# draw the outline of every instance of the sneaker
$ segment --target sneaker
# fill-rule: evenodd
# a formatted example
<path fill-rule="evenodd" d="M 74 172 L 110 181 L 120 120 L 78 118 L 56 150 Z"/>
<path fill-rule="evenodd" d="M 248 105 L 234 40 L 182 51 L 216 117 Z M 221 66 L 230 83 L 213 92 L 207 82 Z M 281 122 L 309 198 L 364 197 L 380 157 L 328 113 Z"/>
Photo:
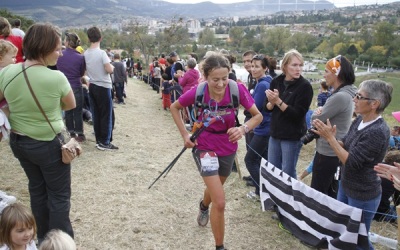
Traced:
<path fill-rule="evenodd" d="M 5 192 L 1 191 L 0 192 L 0 202 L 2 201 L 9 204 L 15 203 L 17 199 L 16 198 L 16 197 L 9 195 L 8 196 Z"/>
<path fill-rule="evenodd" d="M 260 200 L 259 194 L 258 196 L 254 191 L 251 191 L 246 194 L 247 198 L 248 198 L 252 200 Z"/>
<path fill-rule="evenodd" d="M 105 150 L 116 150 L 120 149 L 116 146 L 110 143 L 107 145 L 100 143 L 98 143 L 97 147 L 96 145 L 97 149 L 104 151 Z"/>
<path fill-rule="evenodd" d="M 204 211 L 201 209 L 200 205 L 202 201 L 201 199 L 199 206 L 199 213 L 197 219 L 198 225 L 204 227 L 208 224 L 209 218 L 209 209 L 208 209 Z"/>

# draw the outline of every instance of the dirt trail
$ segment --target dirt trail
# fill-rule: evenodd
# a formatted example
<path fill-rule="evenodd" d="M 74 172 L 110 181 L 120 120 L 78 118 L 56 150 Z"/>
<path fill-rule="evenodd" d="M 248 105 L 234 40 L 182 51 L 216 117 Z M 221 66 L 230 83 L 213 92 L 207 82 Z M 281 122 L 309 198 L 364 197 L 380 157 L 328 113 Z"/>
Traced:
<path fill-rule="evenodd" d="M 198 226 L 196 220 L 198 209 L 198 203 L 203 191 L 204 185 L 197 171 L 189 150 L 183 154 L 166 178 L 161 178 L 149 191 L 148 186 L 182 149 L 183 143 L 169 112 L 162 109 L 160 97 L 144 82 L 130 79 L 127 89 L 126 105 L 116 105 L 116 126 L 113 143 L 121 149 L 111 152 L 104 152 L 96 149 L 91 127 L 85 124 L 85 132 L 89 140 L 83 144 L 84 155 L 73 162 L 72 181 L 72 200 L 71 217 L 75 233 L 75 240 L 82 249 L 215 249 L 210 224 L 205 229 Z M 226 228 L 225 245 L 230 249 L 308 249 L 292 236 L 277 227 L 277 221 L 273 220 L 270 212 L 262 212 L 260 203 L 246 199 L 246 193 L 251 190 L 238 178 L 238 174 L 233 173 L 226 183 Z M 13 157 L 6 142 L 0 142 L 1 165 L 0 188 L 17 197 L 19 201 L 29 206 L 29 195 L 27 189 L 27 179 L 17 160 Z M 243 161 L 245 145 L 243 139 L 240 143 L 239 157 L 242 174 L 247 175 Z"/>

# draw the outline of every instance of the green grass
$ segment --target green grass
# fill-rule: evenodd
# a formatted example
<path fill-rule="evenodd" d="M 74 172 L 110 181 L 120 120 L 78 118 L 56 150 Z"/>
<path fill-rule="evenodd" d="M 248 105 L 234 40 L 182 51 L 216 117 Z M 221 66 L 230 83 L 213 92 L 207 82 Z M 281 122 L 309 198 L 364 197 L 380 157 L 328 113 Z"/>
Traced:
<path fill-rule="evenodd" d="M 356 84 L 357 86 L 363 81 L 371 79 L 379 79 L 392 84 L 393 88 L 392 100 L 388 107 L 385 110 L 383 114 L 384 119 L 385 119 L 389 126 L 399 125 L 399 122 L 392 117 L 392 112 L 396 111 L 400 111 L 400 98 L 398 98 L 400 95 L 400 73 L 396 72 L 386 72 L 382 73 L 372 74 L 361 76 L 356 77 Z"/>

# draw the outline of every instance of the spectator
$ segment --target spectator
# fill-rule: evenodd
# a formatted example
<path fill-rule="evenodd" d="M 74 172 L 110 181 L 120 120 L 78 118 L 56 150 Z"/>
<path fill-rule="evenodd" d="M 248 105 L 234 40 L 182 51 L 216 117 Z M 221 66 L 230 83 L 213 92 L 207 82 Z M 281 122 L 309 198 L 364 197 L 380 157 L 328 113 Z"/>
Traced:
<path fill-rule="evenodd" d="M 114 67 L 113 76 L 113 80 L 116 91 L 117 103 L 120 104 L 125 104 L 123 95 L 124 93 L 124 86 L 126 82 L 127 84 L 127 76 L 125 68 L 123 64 L 120 60 L 120 56 L 119 53 L 115 53 L 114 56 L 114 62 L 113 60 L 112 64 Z"/>
<path fill-rule="evenodd" d="M 185 93 L 198 84 L 199 77 L 200 77 L 199 73 L 195 68 L 197 64 L 196 60 L 194 58 L 190 58 L 187 62 L 187 67 L 188 69 L 185 74 L 178 79 L 179 83 L 181 86 L 183 90 L 183 93 Z"/>
<path fill-rule="evenodd" d="M 23 55 L 24 57 L 23 44 L 22 37 L 13 35 L 11 26 L 7 19 L 3 17 L 0 17 L 0 39 L 5 40 L 7 40 L 14 44 L 17 48 L 18 49 L 16 59 L 16 63 L 23 62 L 24 60 Z"/>
<path fill-rule="evenodd" d="M 314 129 L 313 131 L 325 139 L 338 157 L 342 164 L 341 171 L 341 176 L 337 198 L 340 202 L 362 209 L 363 211 L 364 222 L 368 233 L 370 228 L 371 222 L 378 207 L 382 194 L 381 181 L 374 170 L 374 166 L 382 161 L 386 153 L 390 134 L 390 130 L 381 115 L 384 110 L 389 104 L 392 98 L 393 87 L 387 83 L 379 80 L 366 80 L 359 85 L 358 92 L 353 99 L 355 104 L 355 112 L 360 115 L 353 122 L 347 134 L 344 136 L 342 141 L 336 139 L 336 126 L 332 126 L 329 120 L 325 123 L 317 118 L 313 122 Z M 370 243 L 370 249 L 374 249 Z"/>
<path fill-rule="evenodd" d="M 268 161 L 278 168 L 281 169 L 291 177 L 296 178 L 296 167 L 298 158 L 302 144 L 300 138 L 306 133 L 306 123 L 305 118 L 310 106 L 313 96 L 313 90 L 310 83 L 302 76 L 302 70 L 304 62 L 302 55 L 296 50 L 291 50 L 284 55 L 281 68 L 283 73 L 272 80 L 270 88 L 266 93 L 268 99 L 267 108 L 272 114 L 270 129 L 270 135 L 268 153 Z"/>
<path fill-rule="evenodd" d="M 391 131 L 391 134 L 389 142 L 389 150 L 400 150 L 400 126 L 394 126 Z M 400 111 L 396 111 L 398 112 L 392 112 L 393 117 L 399 122 L 400 122 Z"/>
<path fill-rule="evenodd" d="M 396 222 L 396 210 L 390 205 L 392 200 L 396 208 L 400 203 L 400 191 L 396 190 L 393 185 L 392 181 L 385 178 L 381 178 L 382 196 L 378 207 L 377 212 L 374 217 L 374 220 L 383 221 Z M 395 162 L 400 162 L 400 150 L 392 150 L 387 153 L 384 159 L 384 163 L 394 167 Z"/>
<path fill-rule="evenodd" d="M 241 127 L 235 127 L 235 113 L 233 109 L 227 111 L 222 117 L 225 122 L 219 121 L 212 124 L 202 133 L 199 136 L 195 142 L 190 140 L 190 136 L 184 125 L 180 114 L 180 110 L 195 103 L 196 92 L 197 88 L 193 88 L 187 92 L 171 105 L 171 113 L 183 139 L 185 147 L 189 148 L 193 148 L 193 156 L 206 186 L 203 197 L 200 202 L 199 207 L 199 214 L 197 220 L 199 226 L 206 226 L 210 217 L 211 225 L 217 250 L 224 250 L 224 226 L 225 197 L 223 185 L 230 173 L 238 145 L 237 142 L 245 133 L 254 128 L 260 123 L 262 118 L 254 103 L 250 95 L 243 85 L 238 84 L 239 90 L 240 104 L 250 111 L 253 116 L 250 120 Z M 217 103 L 219 108 L 230 103 L 230 95 L 227 89 L 228 76 L 230 69 L 230 65 L 227 59 L 221 53 L 207 57 L 202 64 L 202 72 L 207 81 L 204 91 L 204 102 L 207 103 L 212 99 Z M 208 156 L 212 157 L 213 165 L 206 164 L 202 159 Z M 210 215 L 209 214 L 209 207 L 212 203 Z M 202 120 L 203 114 L 198 117 Z"/>
<path fill-rule="evenodd" d="M 250 192 L 246 195 L 250 198 L 258 198 L 260 195 L 260 169 L 261 157 L 268 159 L 268 150 L 269 134 L 271 118 L 271 113 L 266 111 L 264 107 L 266 100 L 265 91 L 270 88 L 270 84 L 272 80 L 271 76 L 267 75 L 269 62 L 266 56 L 260 54 L 253 57 L 252 62 L 252 67 L 251 71 L 252 75 L 257 82 L 252 94 L 257 108 L 263 116 L 263 120 L 254 130 L 253 136 L 250 143 L 244 160 L 255 187 L 255 192 Z"/>
<path fill-rule="evenodd" d="M 12 34 L 16 36 L 20 36 L 23 39 L 25 35 L 25 32 L 24 31 L 20 29 L 21 25 L 21 20 L 19 19 L 14 19 L 12 23 Z"/>
<path fill-rule="evenodd" d="M 34 24 L 28 29 L 24 39 L 24 45 L 26 59 L 26 63 L 10 65 L 0 72 L 0 102 L 4 97 L 8 101 L 10 109 L 10 122 L 12 129 L 10 136 L 10 146 L 14 155 L 19 161 L 27 176 L 32 211 L 38 226 L 37 236 L 40 244 L 47 232 L 55 228 L 61 229 L 73 237 L 73 231 L 69 215 L 71 204 L 71 165 L 62 163 L 60 140 L 64 139 L 61 131 L 64 125 L 61 115 L 61 110 L 70 110 L 76 106 L 73 92 L 67 78 L 59 71 L 47 69 L 47 65 L 56 65 L 58 57 L 62 55 L 61 35 L 57 28 L 49 24 Z M 19 74 L 24 66 L 26 76 L 37 98 L 54 130 L 49 125 L 33 98 L 23 74 Z M 7 79 L 13 79 L 12 84 L 8 84 Z M 38 37 L 42 39 L 40 43 L 36 42 Z"/>
<path fill-rule="evenodd" d="M 170 91 L 171 84 L 168 80 L 168 75 L 165 73 L 162 74 L 162 79 L 163 81 L 161 91 L 162 89 L 162 103 L 164 110 L 169 109 L 171 104 L 171 100 Z"/>
<path fill-rule="evenodd" d="M 52 230 L 47 234 L 45 239 L 42 243 L 39 248 L 39 250 L 76 250 L 77 248 L 75 243 L 73 239 L 67 234 L 66 234 L 60 230 Z"/>
<path fill-rule="evenodd" d="M 86 136 L 84 135 L 83 120 L 82 116 L 83 108 L 83 91 L 82 86 L 81 79 L 85 73 L 86 69 L 85 59 L 76 49 L 80 44 L 80 40 L 77 34 L 73 33 L 65 33 L 65 37 L 64 44 L 66 48 L 63 51 L 63 56 L 58 59 L 57 64 L 57 69 L 64 73 L 68 80 L 70 84 L 73 91 L 76 103 L 76 107 L 72 109 L 65 112 L 65 120 L 68 133 L 69 132 L 70 136 L 75 138 L 78 142 L 82 142 L 86 141 Z"/>
<path fill-rule="evenodd" d="M 352 117 L 354 110 L 353 98 L 358 88 L 354 87 L 355 76 L 354 71 L 351 63 L 343 56 L 338 56 L 331 59 L 326 63 L 324 77 L 327 83 L 321 84 L 323 93 L 328 93 L 328 87 L 332 87 L 334 91 L 323 106 L 316 109 L 312 116 L 313 120 L 318 119 L 326 123 L 328 118 L 332 126 L 336 126 L 336 137 L 340 140 L 346 135 L 352 121 Z M 340 163 L 339 157 L 335 153 L 328 143 L 324 138 L 316 138 L 316 152 L 313 163 L 311 187 L 336 199 L 337 191 L 337 181 L 333 178 Z M 319 98 L 319 105 L 323 103 L 323 98 Z"/>
<path fill-rule="evenodd" d="M 249 75 L 248 73 L 247 87 L 249 92 L 252 93 L 256 83 L 255 79 L 253 78 L 251 74 L 252 61 L 253 57 L 257 54 L 253 51 L 246 51 L 242 56 L 243 63 L 245 68 L 248 71 Z M 246 149 L 248 150 L 248 146 L 246 145 L 249 145 L 253 136 L 253 131 L 248 131 L 250 132 L 245 134 Z M 250 186 L 254 186 L 254 183 L 251 177 L 252 176 L 244 176 L 243 179 L 249 187 Z M 244 110 L 244 117 L 245 115 L 244 123 L 246 122 L 252 117 L 250 113 L 246 110 Z"/>
<path fill-rule="evenodd" d="M 16 249 L 37 250 L 34 240 L 36 235 L 36 223 L 34 217 L 29 209 L 21 204 L 15 203 L 5 208 L 1 215 L 0 222 L 0 249 L 5 250 L 18 250 Z"/>
<path fill-rule="evenodd" d="M 112 82 L 110 76 L 114 69 L 110 59 L 107 55 L 106 52 L 100 49 L 100 44 L 102 36 L 100 30 L 96 27 L 92 27 L 87 30 L 87 34 L 91 45 L 84 53 L 88 77 L 90 78 L 89 93 L 90 102 L 93 118 L 93 123 L 96 141 L 96 147 L 100 150 L 116 150 L 119 148 L 112 144 L 112 133 L 114 121 L 112 95 L 111 96 L 112 86 Z"/>
<path fill-rule="evenodd" d="M 162 72 L 158 61 L 154 61 L 153 75 L 154 81 L 154 88 L 156 89 L 157 93 L 160 93 L 161 85 L 161 76 Z M 162 97 L 162 92 L 161 94 L 161 99 Z"/>
<path fill-rule="evenodd" d="M 320 92 L 317 97 L 317 107 L 323 107 L 326 102 L 326 101 L 331 95 L 330 91 L 327 89 L 329 88 L 327 84 L 326 80 L 322 80 L 320 84 Z M 334 88 L 333 86 L 333 90 L 335 90 Z"/>

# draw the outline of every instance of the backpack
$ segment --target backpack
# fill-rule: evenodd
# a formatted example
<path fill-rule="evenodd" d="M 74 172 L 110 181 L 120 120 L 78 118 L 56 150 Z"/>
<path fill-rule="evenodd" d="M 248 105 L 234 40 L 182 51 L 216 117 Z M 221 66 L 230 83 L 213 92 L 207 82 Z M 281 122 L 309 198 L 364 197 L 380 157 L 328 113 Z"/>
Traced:
<path fill-rule="evenodd" d="M 240 103 L 238 84 L 234 81 L 233 80 L 229 80 L 228 84 L 229 86 L 231 98 L 230 97 L 230 102 L 228 105 L 217 107 L 220 109 L 225 109 L 230 108 L 235 110 L 235 118 L 236 122 L 235 126 L 241 126 L 241 125 L 238 119 L 238 111 Z M 208 103 L 204 103 L 204 92 L 207 82 L 202 82 L 197 85 L 196 90 L 195 98 L 194 111 L 197 118 L 200 114 L 201 114 L 202 110 L 207 109 L 209 108 Z"/>

